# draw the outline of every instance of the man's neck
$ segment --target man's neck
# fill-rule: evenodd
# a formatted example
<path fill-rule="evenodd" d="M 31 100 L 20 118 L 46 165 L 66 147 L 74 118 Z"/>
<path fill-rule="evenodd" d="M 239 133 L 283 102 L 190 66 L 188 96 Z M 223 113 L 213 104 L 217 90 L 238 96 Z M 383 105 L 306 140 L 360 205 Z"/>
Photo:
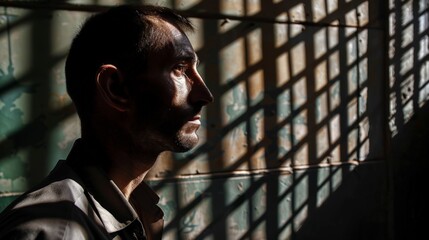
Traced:
<path fill-rule="evenodd" d="M 92 139 L 86 139 L 85 144 L 97 155 L 102 159 L 102 162 L 97 163 L 103 168 L 107 175 L 118 187 L 128 201 L 132 192 L 141 184 L 145 177 L 156 161 L 159 155 L 156 153 L 146 153 L 142 151 L 134 151 L 129 149 L 125 149 L 126 147 L 116 144 L 113 148 L 111 143 L 105 142 L 101 143 Z"/>
<path fill-rule="evenodd" d="M 127 161 L 120 161 L 124 158 L 116 158 L 107 169 L 107 174 L 110 179 L 115 183 L 124 195 L 127 200 L 128 200 L 133 191 L 142 183 L 146 175 L 150 169 L 153 165 L 156 159 L 138 161 L 139 160 L 133 159 L 134 160 L 127 159 Z"/>

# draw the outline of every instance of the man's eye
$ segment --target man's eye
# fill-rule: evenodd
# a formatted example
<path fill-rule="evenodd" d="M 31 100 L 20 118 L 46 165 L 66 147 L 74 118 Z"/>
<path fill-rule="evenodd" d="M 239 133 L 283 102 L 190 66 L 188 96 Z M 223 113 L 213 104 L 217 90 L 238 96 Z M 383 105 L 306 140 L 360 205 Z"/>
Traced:
<path fill-rule="evenodd" d="M 175 75 L 179 77 L 182 76 L 183 76 L 187 77 L 186 72 L 188 69 L 187 65 L 178 65 L 174 68 L 175 74 Z"/>

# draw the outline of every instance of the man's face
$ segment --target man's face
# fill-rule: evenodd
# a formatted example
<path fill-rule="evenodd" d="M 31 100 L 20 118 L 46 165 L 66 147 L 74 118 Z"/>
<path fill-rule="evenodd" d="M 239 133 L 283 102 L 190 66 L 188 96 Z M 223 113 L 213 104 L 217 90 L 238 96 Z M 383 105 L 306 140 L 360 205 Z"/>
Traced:
<path fill-rule="evenodd" d="M 132 132 L 138 136 L 136 140 L 141 147 L 148 150 L 161 151 L 169 150 L 170 151 L 183 152 L 195 147 L 198 142 L 198 137 L 196 132 L 200 126 L 201 110 L 203 106 L 213 101 L 213 97 L 197 70 L 198 59 L 192 46 L 187 37 L 175 27 L 170 24 L 164 22 L 162 29 L 168 37 L 156 53 L 150 55 L 148 62 L 148 67 L 146 72 L 138 77 L 140 84 L 136 92 L 135 100 L 136 106 L 135 111 L 136 120 L 132 125 Z"/>

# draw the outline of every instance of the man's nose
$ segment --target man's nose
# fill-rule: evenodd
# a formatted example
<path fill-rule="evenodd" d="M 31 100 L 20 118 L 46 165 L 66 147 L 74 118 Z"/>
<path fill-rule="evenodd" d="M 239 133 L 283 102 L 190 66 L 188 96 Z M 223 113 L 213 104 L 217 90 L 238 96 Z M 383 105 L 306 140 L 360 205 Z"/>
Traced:
<path fill-rule="evenodd" d="M 204 81 L 201 76 L 197 73 L 196 73 L 194 77 L 191 91 L 190 96 L 190 101 L 193 103 L 198 103 L 202 105 L 203 106 L 208 104 L 214 101 L 214 98 L 212 94 L 206 85 Z"/>

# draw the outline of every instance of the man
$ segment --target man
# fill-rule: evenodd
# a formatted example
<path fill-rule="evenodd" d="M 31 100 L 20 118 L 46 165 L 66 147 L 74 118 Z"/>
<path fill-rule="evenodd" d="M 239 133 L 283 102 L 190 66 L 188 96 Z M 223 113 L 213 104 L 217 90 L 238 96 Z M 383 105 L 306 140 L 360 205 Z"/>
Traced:
<path fill-rule="evenodd" d="M 97 14 L 87 20 L 73 41 L 66 63 L 66 79 L 67 89 L 81 121 L 81 138 L 76 141 L 67 159 L 61 160 L 50 174 L 41 184 L 21 196 L 4 211 L 0 218 L 0 239 L 162 239 L 163 211 L 156 205 L 159 198 L 142 180 L 163 151 L 183 152 L 193 148 L 198 142 L 197 130 L 200 126 L 201 108 L 214 99 L 197 70 L 198 57 L 184 32 L 194 29 L 188 20 L 169 9 L 155 6 L 136 7 L 132 6 L 117 6 L 105 12 Z"/>

